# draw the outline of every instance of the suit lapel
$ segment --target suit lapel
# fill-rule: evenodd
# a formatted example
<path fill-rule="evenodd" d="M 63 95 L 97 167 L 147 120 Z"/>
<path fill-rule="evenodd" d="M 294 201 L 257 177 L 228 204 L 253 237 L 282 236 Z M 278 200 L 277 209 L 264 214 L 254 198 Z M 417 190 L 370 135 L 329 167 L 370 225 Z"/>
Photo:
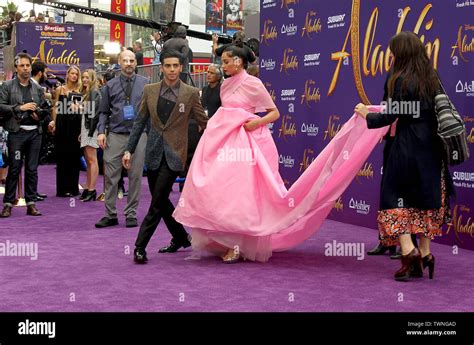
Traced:
<path fill-rule="evenodd" d="M 150 105 L 151 109 L 149 109 L 150 114 L 152 119 L 152 121 L 156 123 L 160 129 L 161 129 L 165 128 L 159 117 L 157 112 L 159 97 L 160 97 L 162 82 L 159 82 L 156 87 L 150 90 Z"/>

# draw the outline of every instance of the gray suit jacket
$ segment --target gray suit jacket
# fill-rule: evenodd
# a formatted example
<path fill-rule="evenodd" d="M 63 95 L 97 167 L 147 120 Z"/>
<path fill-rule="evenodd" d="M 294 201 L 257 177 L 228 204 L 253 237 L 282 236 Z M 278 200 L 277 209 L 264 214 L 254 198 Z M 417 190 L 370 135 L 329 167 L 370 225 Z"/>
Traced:
<path fill-rule="evenodd" d="M 161 87 L 161 82 L 145 86 L 138 116 L 134 123 L 129 139 L 127 147 L 127 151 L 133 153 L 138 143 L 141 134 L 149 120 L 151 124 L 146 147 L 145 160 L 145 164 L 149 170 L 158 170 L 164 153 L 169 168 L 174 171 L 183 171 L 186 163 L 188 146 L 188 128 L 190 119 L 194 118 L 201 128 L 205 128 L 208 120 L 200 101 L 199 90 L 184 83 L 180 82 L 179 92 L 176 104 L 168 120 L 165 125 L 161 122 L 157 112 L 157 108 Z"/>

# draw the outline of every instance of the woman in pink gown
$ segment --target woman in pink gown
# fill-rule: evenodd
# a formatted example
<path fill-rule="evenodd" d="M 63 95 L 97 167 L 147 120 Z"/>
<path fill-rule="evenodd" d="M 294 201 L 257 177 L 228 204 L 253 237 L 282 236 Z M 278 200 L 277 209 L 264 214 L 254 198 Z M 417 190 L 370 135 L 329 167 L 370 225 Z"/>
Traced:
<path fill-rule="evenodd" d="M 270 258 L 273 251 L 287 250 L 305 241 L 318 229 L 339 197 L 350 183 L 375 146 L 388 130 L 384 128 L 369 131 L 364 121 L 357 116 L 353 116 L 288 191 L 278 172 L 279 160 L 278 153 L 271 134 L 266 125 L 280 116 L 270 95 L 258 78 L 248 75 L 242 66 L 246 63 L 246 52 L 239 46 L 229 46 L 222 55 L 223 71 L 231 77 L 224 81 L 221 87 L 222 106 L 210 120 L 195 152 L 181 197 L 174 213 L 175 219 L 193 230 L 192 235 L 193 250 L 210 252 L 223 258 L 225 263 L 235 263 L 241 258 L 264 262 Z M 262 112 L 268 112 L 263 118 L 254 114 Z M 375 112 L 379 107 L 372 107 Z"/>

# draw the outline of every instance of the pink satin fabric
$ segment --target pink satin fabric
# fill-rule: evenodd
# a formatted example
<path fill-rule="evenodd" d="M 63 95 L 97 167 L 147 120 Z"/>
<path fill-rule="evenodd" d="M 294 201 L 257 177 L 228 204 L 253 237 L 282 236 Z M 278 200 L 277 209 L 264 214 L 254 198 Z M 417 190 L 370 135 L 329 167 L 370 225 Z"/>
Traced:
<path fill-rule="evenodd" d="M 350 119 L 293 185 L 287 190 L 278 171 L 279 165 L 279 155 L 268 127 L 261 127 L 249 133 L 242 127 L 246 121 L 258 117 L 253 114 L 252 103 L 260 107 L 271 108 L 268 98 L 239 90 L 238 85 L 233 84 L 228 88 L 223 84 L 223 105 L 210 120 L 197 148 L 188 173 L 182 194 L 173 216 L 184 225 L 193 229 L 192 242 L 194 250 L 205 250 L 218 255 L 224 254 L 228 248 L 237 248 L 245 258 L 258 261 L 267 261 L 274 251 L 287 250 L 303 242 L 316 232 L 336 202 L 355 176 L 375 146 L 387 132 L 388 127 L 368 130 L 364 119 L 354 115 Z M 259 79 L 255 78 L 250 82 L 258 86 Z M 380 107 L 370 107 L 370 111 L 379 111 Z M 245 83 L 246 78 L 239 81 Z"/>

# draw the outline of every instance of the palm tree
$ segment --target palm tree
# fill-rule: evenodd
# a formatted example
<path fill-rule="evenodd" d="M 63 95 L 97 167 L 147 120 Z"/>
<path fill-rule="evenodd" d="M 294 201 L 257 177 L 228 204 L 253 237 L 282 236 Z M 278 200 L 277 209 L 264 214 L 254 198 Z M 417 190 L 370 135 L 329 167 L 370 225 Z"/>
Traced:
<path fill-rule="evenodd" d="M 1 6 L 2 11 L 2 15 L 3 17 L 7 17 L 10 11 L 12 11 L 16 13 L 18 10 L 18 6 L 16 5 L 12 2 L 7 2 L 7 5 L 5 6 Z"/>

